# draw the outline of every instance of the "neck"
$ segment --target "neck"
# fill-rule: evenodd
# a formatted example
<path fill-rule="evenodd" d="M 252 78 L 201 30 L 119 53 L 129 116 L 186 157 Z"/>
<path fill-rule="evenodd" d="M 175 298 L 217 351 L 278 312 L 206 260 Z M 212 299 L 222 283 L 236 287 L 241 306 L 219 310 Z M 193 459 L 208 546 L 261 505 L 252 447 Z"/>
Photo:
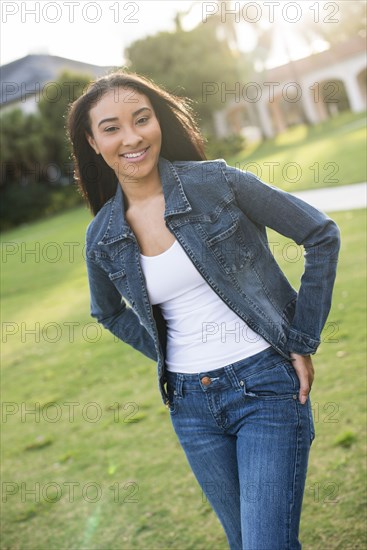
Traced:
<path fill-rule="evenodd" d="M 129 208 L 132 206 L 142 204 L 159 195 L 162 193 L 162 184 L 158 173 L 155 177 L 150 177 L 149 181 L 143 180 L 135 180 L 127 178 L 124 181 L 120 182 L 124 195 L 125 201 L 125 209 Z"/>

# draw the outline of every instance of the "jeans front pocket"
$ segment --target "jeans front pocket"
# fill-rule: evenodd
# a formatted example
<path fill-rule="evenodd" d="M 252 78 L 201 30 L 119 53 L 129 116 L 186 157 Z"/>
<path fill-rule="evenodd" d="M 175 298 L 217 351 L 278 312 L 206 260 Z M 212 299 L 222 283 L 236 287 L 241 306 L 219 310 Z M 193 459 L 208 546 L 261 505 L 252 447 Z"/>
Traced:
<path fill-rule="evenodd" d="M 249 376 L 244 378 L 244 393 L 245 397 L 251 397 L 268 400 L 281 399 L 296 399 L 298 395 L 300 384 L 296 373 L 292 365 L 287 360 L 283 360 L 270 368 L 265 368 Z"/>

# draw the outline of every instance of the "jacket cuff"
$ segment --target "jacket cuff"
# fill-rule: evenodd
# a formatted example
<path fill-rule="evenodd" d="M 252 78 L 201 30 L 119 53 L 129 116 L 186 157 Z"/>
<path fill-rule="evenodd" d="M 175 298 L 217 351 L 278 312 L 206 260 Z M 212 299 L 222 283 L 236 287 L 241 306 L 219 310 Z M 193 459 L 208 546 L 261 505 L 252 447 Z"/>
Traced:
<path fill-rule="evenodd" d="M 310 355 L 316 353 L 317 349 L 320 344 L 320 339 L 316 339 L 306 334 L 298 332 L 294 329 L 290 329 L 288 337 L 287 345 L 289 353 L 297 353 L 301 355 Z"/>

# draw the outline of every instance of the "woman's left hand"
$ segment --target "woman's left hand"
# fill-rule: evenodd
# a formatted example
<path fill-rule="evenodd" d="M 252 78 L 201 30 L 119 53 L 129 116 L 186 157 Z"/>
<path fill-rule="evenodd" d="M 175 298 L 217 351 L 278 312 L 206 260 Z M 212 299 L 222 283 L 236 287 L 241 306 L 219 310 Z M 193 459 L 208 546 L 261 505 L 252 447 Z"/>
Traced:
<path fill-rule="evenodd" d="M 310 392 L 314 378 L 314 370 L 311 357 L 310 355 L 305 356 L 294 353 L 291 353 L 290 356 L 291 356 L 292 364 L 300 381 L 299 400 L 301 404 L 305 404 L 307 400 L 309 392 Z"/>

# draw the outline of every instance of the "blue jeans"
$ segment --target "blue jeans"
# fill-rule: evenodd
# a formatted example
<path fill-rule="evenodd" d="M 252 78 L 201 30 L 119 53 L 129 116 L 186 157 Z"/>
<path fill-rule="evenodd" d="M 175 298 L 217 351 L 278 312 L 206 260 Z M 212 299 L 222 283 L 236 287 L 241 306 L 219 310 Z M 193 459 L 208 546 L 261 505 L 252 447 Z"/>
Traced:
<path fill-rule="evenodd" d="M 205 496 L 212 506 L 224 528 L 231 550 L 299 550 L 301 545 L 298 539 L 301 510 L 310 447 L 315 435 L 310 399 L 303 405 L 298 401 L 299 381 L 292 364 L 277 353 L 272 347 L 253 356 L 221 368 L 196 374 L 167 373 L 171 420 L 176 433 Z"/>

